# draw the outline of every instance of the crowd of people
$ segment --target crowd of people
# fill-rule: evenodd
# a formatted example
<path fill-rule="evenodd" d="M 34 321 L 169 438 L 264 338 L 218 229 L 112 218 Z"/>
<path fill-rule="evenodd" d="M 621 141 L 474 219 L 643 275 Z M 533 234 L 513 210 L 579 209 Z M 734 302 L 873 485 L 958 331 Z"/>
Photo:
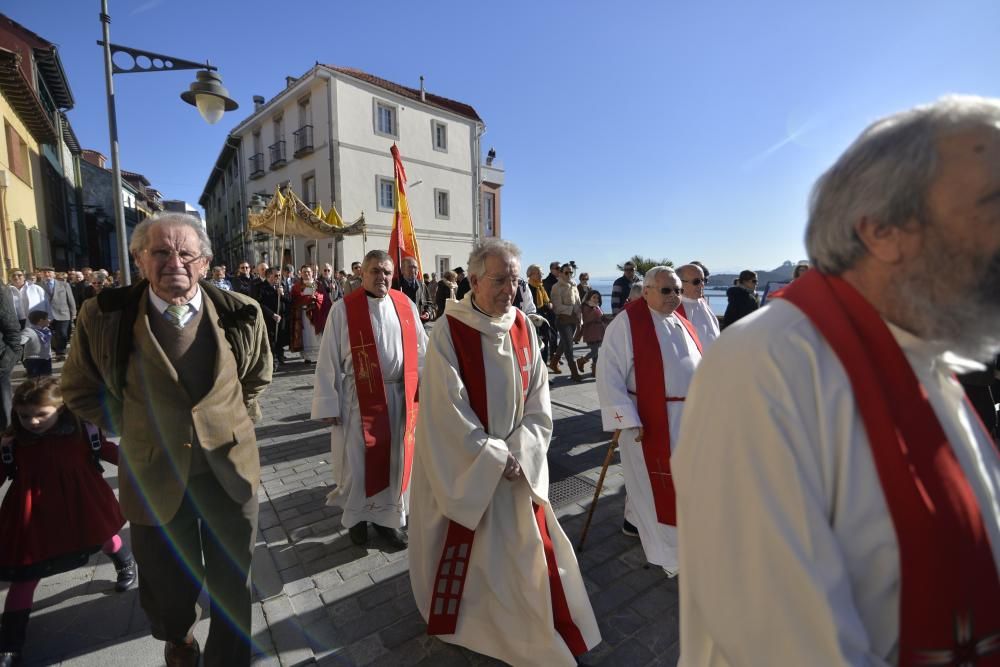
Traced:
<path fill-rule="evenodd" d="M 571 261 L 522 267 L 520 250 L 507 240 L 485 239 L 475 244 L 465 270 L 421 276 L 416 262 L 371 250 L 345 274 L 324 266 L 212 266 L 209 240 L 196 219 L 164 213 L 138 225 L 129 247 L 144 280 L 91 299 L 44 268 L 32 283 L 17 269 L 0 301 L 0 369 L 9 374 L 26 328 L 30 346 L 63 354 L 75 319 L 68 359 L 59 381 L 40 363 L 13 396 L 13 423 L 4 431 L 1 473 L 14 480 L 0 508 L 0 578 L 12 581 L 0 627 L 0 665 L 19 659 L 38 579 L 76 567 L 99 549 L 115 562 L 119 591 L 139 582 L 140 600 L 169 665 L 197 665 L 202 651 L 192 634 L 199 591 L 206 580 L 213 609 L 204 665 L 245 665 L 250 663 L 250 564 L 256 536 L 260 469 L 253 423 L 261 416 L 257 401 L 290 349 L 314 367 L 311 417 L 330 426 L 332 483 L 328 494 L 352 543 L 368 546 L 372 530 L 393 549 L 409 548 L 410 585 L 429 634 L 515 665 L 572 665 L 602 639 L 576 555 L 549 502 L 547 450 L 554 429 L 549 387 L 565 360 L 572 381 L 582 382 L 589 361 L 602 422 L 620 451 L 627 495 L 621 532 L 638 538 L 648 563 L 680 581 L 681 665 L 993 665 L 1000 659 L 1000 482 L 995 400 L 971 404 L 972 386 L 990 388 L 1000 347 L 1000 101 L 949 97 L 882 120 L 867 128 L 815 185 L 805 237 L 810 260 L 760 308 L 754 271 L 739 274 L 721 324 L 704 297 L 709 270 L 702 262 L 639 269 L 630 261 L 613 285 L 608 306 Z M 120 508 L 98 473 L 101 461 L 119 464 Z M 25 505 L 44 505 L 54 484 L 57 501 L 80 515 L 24 512 Z M 987 382 L 961 384 L 954 373 L 987 375 Z M 131 552 L 116 534 L 131 521 Z M 123 436 L 117 448 L 103 433 Z"/>

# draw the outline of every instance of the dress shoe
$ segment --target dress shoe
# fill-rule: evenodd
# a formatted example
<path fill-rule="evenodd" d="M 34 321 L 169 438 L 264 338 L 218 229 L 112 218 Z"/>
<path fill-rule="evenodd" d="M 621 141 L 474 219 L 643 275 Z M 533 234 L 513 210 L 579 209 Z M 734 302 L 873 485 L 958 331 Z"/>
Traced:
<path fill-rule="evenodd" d="M 576 363 L 578 370 L 580 373 L 584 372 L 584 369 L 587 359 L 586 357 L 582 357 L 578 359 L 577 358 Z"/>
<path fill-rule="evenodd" d="M 357 545 L 362 546 L 366 544 L 368 540 L 368 527 L 367 522 L 362 521 L 349 528 L 349 535 L 352 542 Z"/>
<path fill-rule="evenodd" d="M 389 543 L 392 547 L 399 549 L 407 548 L 408 544 L 408 536 L 401 529 L 385 527 L 375 524 L 375 529 L 377 533 Z"/>
<path fill-rule="evenodd" d="M 627 536 L 632 537 L 638 537 L 639 535 L 637 528 L 627 520 L 623 520 L 622 529 L 622 533 Z"/>
<path fill-rule="evenodd" d="M 558 360 L 552 360 L 549 365 L 549 369 L 555 374 L 561 374 L 562 372 Z"/>
<path fill-rule="evenodd" d="M 184 642 L 176 642 L 166 641 L 164 648 L 164 658 L 167 667 L 197 667 L 201 653 L 199 644 L 196 639 L 192 638 L 190 643 Z"/>
<path fill-rule="evenodd" d="M 121 568 L 116 568 L 117 578 L 115 589 L 118 592 L 124 592 L 130 589 L 137 581 L 137 566 L 134 557 L 129 556 L 128 560 Z"/>

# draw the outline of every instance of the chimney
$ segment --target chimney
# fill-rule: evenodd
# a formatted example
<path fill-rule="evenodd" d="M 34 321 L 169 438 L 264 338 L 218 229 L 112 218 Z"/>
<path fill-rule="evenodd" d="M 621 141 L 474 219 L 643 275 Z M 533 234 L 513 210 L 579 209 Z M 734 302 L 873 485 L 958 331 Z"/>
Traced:
<path fill-rule="evenodd" d="M 286 88 L 290 88 L 295 82 L 297 80 L 296 77 L 290 76 L 286 76 Z"/>
<path fill-rule="evenodd" d="M 253 95 L 254 112 L 258 110 L 263 106 L 265 102 L 265 98 L 260 95 Z"/>
<path fill-rule="evenodd" d="M 97 151 L 87 149 L 82 150 L 82 158 L 86 161 L 100 168 L 106 168 L 106 157 Z"/>
<path fill-rule="evenodd" d="M 426 101 L 426 98 L 424 82 L 424 77 L 422 74 L 420 77 L 420 97 L 421 101 Z"/>

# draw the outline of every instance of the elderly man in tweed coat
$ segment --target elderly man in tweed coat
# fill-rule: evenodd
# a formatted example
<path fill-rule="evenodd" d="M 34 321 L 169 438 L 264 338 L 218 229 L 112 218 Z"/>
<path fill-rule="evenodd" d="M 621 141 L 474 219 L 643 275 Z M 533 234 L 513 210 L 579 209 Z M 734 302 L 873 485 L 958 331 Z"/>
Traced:
<path fill-rule="evenodd" d="M 255 399 L 271 380 L 272 364 L 260 308 L 250 297 L 222 291 L 202 280 L 213 252 L 199 221 L 185 214 L 169 213 L 155 216 L 137 226 L 129 247 L 145 279 L 130 288 L 107 289 L 85 303 L 78 319 L 77 337 L 63 372 L 63 391 L 67 406 L 82 417 L 121 434 L 120 501 L 131 524 L 132 546 L 139 565 L 141 603 L 150 619 L 154 637 L 164 640 L 167 665 L 197 665 L 200 648 L 190 633 L 197 621 L 196 602 L 205 578 L 211 595 L 211 625 L 205 652 L 205 665 L 250 665 L 250 565 L 257 525 L 260 464 L 251 417 L 260 413 Z"/>

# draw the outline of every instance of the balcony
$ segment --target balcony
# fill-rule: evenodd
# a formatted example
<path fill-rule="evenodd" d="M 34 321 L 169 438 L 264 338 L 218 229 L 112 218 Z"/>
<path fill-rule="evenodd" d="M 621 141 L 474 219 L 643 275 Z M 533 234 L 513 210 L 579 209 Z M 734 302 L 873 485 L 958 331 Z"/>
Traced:
<path fill-rule="evenodd" d="M 314 150 L 313 145 L 313 127 L 310 125 L 303 125 L 300 129 L 293 133 L 294 141 L 294 156 L 298 157 L 305 154 L 310 153 Z"/>
<path fill-rule="evenodd" d="M 269 146 L 270 160 L 270 169 L 274 170 L 287 164 L 286 151 L 286 142 L 282 140 L 275 143 Z"/>
<path fill-rule="evenodd" d="M 250 180 L 259 178 L 263 176 L 265 172 L 263 166 L 263 159 L 264 157 L 262 153 L 256 153 L 249 158 L 250 167 L 249 170 L 249 176 Z"/>

